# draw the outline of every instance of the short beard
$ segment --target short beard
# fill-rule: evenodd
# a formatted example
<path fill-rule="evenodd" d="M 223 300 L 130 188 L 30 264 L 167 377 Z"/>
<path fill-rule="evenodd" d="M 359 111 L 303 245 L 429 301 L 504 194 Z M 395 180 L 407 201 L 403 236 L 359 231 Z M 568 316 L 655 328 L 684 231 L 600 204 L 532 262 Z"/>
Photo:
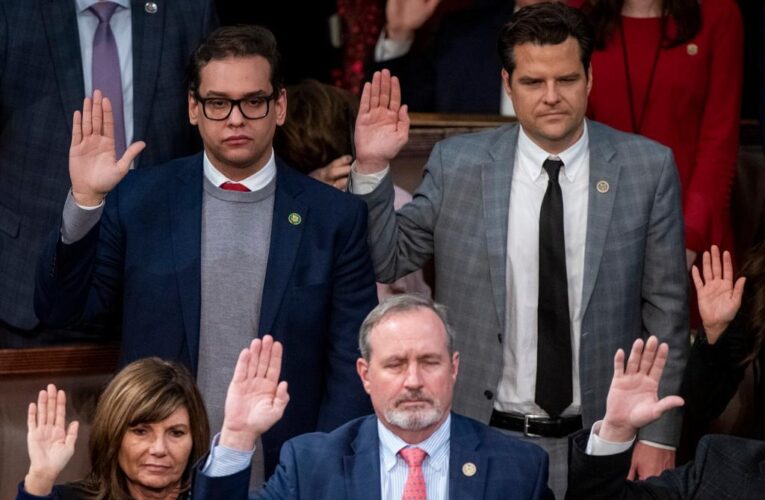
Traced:
<path fill-rule="evenodd" d="M 385 409 L 383 413 L 387 422 L 399 428 L 410 431 L 418 431 L 429 427 L 437 423 L 443 417 L 443 410 L 440 401 L 428 399 L 419 391 L 415 391 L 397 399 L 391 407 Z M 398 408 L 399 404 L 413 400 L 421 400 L 431 404 L 427 407 L 407 410 Z"/>

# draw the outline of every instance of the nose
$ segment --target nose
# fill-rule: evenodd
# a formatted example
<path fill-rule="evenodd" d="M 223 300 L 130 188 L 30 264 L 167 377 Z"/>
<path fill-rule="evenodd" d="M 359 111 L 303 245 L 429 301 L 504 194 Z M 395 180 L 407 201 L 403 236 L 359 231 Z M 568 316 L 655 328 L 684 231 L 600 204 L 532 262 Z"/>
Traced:
<path fill-rule="evenodd" d="M 149 451 L 152 455 L 161 456 L 165 455 L 167 450 L 165 439 L 165 435 L 158 435 L 152 440 Z"/>
<path fill-rule="evenodd" d="M 554 80 L 545 82 L 545 87 L 544 102 L 547 104 L 553 105 L 560 101 L 560 95 L 558 91 L 557 84 Z"/>
<path fill-rule="evenodd" d="M 232 107 L 231 112 L 227 120 L 230 125 L 235 126 L 239 126 L 243 124 L 245 119 L 240 109 L 239 105 L 234 104 Z"/>
<path fill-rule="evenodd" d="M 405 387 L 408 389 L 417 389 L 422 387 L 422 380 L 418 363 L 410 363 L 407 370 L 405 382 Z"/>

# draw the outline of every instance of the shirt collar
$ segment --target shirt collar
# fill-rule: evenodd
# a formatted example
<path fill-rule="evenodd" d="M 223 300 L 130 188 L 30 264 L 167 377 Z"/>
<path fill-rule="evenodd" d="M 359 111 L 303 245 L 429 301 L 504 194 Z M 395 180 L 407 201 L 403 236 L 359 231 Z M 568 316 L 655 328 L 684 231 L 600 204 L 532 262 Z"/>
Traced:
<path fill-rule="evenodd" d="M 522 126 L 519 126 L 518 149 L 518 158 L 524 160 L 519 162 L 521 168 L 525 170 L 534 182 L 541 176 L 544 161 L 551 157 L 557 156 L 563 162 L 564 166 L 562 173 L 569 182 L 573 182 L 577 174 L 581 169 L 582 164 L 588 149 L 588 133 L 586 119 L 583 123 L 583 132 L 581 137 L 572 145 L 562 152 L 556 155 L 552 155 L 544 150 L 531 140 L 525 132 Z"/>
<path fill-rule="evenodd" d="M 445 464 L 445 460 L 448 456 L 448 452 L 450 440 L 450 429 L 451 415 L 450 413 L 440 427 L 429 437 L 421 443 L 411 444 L 405 442 L 382 424 L 378 417 L 378 434 L 380 442 L 381 455 L 386 473 L 390 471 L 396 465 L 398 452 L 402 449 L 408 447 L 417 447 L 425 451 L 428 455 L 425 459 L 433 469 L 441 471 Z"/>
<path fill-rule="evenodd" d="M 81 13 L 87 11 L 90 7 L 99 2 L 99 0 L 76 0 L 76 4 L 78 12 Z M 128 10 L 130 7 L 130 0 L 109 0 Z"/>
<path fill-rule="evenodd" d="M 245 186 L 251 191 L 257 191 L 268 185 L 272 181 L 276 175 L 276 166 L 274 152 L 272 147 L 270 157 L 265 166 L 250 176 L 240 181 L 233 181 L 229 179 L 213 166 L 205 150 L 204 154 L 203 163 L 205 177 L 213 184 L 217 187 L 226 182 L 236 182 Z"/>

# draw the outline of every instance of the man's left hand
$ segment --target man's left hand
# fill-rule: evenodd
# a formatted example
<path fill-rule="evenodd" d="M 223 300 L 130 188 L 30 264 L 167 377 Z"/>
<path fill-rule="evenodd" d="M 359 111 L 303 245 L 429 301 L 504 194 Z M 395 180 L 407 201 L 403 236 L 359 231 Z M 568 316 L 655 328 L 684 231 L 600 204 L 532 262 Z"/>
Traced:
<path fill-rule="evenodd" d="M 675 467 L 676 452 L 674 450 L 659 448 L 651 445 L 644 442 L 638 441 L 635 445 L 633 450 L 631 466 L 628 475 L 628 480 L 643 480 L 647 478 L 660 475 L 665 470 Z"/>

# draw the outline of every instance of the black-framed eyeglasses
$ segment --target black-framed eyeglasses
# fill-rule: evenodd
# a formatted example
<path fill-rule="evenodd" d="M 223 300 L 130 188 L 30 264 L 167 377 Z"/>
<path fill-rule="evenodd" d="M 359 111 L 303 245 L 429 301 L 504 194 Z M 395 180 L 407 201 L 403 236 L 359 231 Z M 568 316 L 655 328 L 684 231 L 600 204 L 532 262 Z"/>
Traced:
<path fill-rule="evenodd" d="M 244 117 L 251 120 L 255 120 L 264 118 L 268 115 L 271 101 L 278 97 L 279 91 L 275 90 L 271 95 L 263 96 L 260 95 L 247 97 L 240 99 L 231 99 L 220 97 L 203 98 L 198 92 L 194 93 L 195 99 L 202 104 L 203 112 L 206 118 L 216 121 L 222 121 L 228 119 L 234 106 L 237 106 Z"/>

